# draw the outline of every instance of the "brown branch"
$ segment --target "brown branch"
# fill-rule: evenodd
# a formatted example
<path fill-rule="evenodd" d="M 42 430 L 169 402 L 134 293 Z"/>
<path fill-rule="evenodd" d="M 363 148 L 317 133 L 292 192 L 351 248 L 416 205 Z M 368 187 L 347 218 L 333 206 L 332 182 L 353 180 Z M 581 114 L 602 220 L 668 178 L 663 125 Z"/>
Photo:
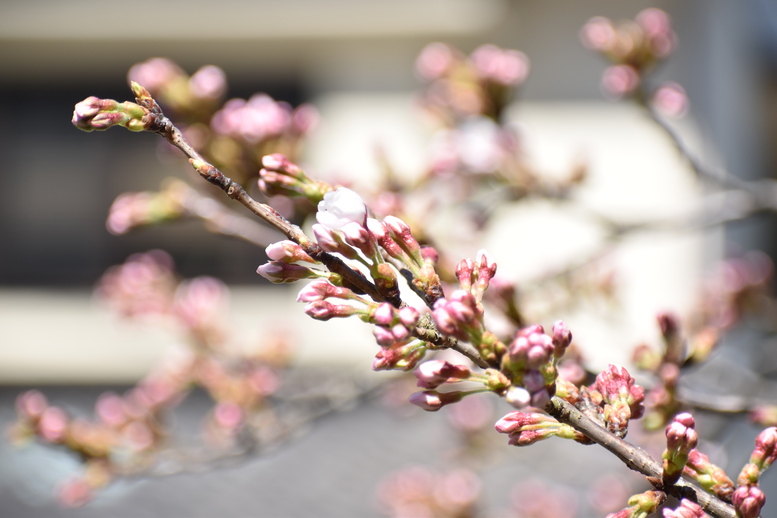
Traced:
<path fill-rule="evenodd" d="M 731 506 L 694 485 L 684 480 L 665 486 L 662 481 L 663 468 L 661 463 L 652 458 L 647 452 L 615 436 L 567 402 L 555 396 L 546 407 L 547 412 L 561 422 L 569 425 L 619 458 L 631 469 L 645 475 L 653 486 L 679 499 L 685 498 L 699 504 L 705 512 L 714 518 L 736 518 L 736 512 Z"/>

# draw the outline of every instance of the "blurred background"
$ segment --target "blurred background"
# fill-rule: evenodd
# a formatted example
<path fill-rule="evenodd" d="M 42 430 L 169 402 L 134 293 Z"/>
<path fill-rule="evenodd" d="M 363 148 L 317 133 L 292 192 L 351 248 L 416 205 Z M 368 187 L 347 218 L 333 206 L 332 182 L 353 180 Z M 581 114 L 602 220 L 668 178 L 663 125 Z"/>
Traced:
<path fill-rule="evenodd" d="M 226 71 L 231 99 L 262 91 L 294 105 L 309 101 L 319 108 L 322 121 L 306 146 L 302 163 L 312 175 L 348 176 L 364 187 L 379 168 L 373 153 L 379 143 L 398 169 L 411 175 L 421 169 L 430 130 L 416 109 L 415 57 L 427 43 L 440 40 L 468 52 L 485 42 L 524 51 L 532 63 L 515 110 L 539 164 L 561 170 L 582 153 L 617 189 L 591 192 L 620 215 L 649 214 L 695 200 L 698 195 L 670 143 L 633 107 L 605 102 L 599 86 L 604 60 L 580 45 L 579 30 L 591 16 L 602 15 L 618 21 L 651 6 L 668 11 L 680 42 L 677 50 L 656 76 L 683 84 L 691 101 L 691 116 L 676 126 L 708 165 L 748 179 L 774 176 L 777 151 L 777 4 L 768 0 L 655 2 L 500 0 L 290 0 L 278 3 L 267 0 L 137 0 L 133 2 L 27 0 L 0 4 L 0 260 L 0 425 L 13 419 L 13 397 L 26 386 L 46 384 L 53 399 L 87 410 L 105 386 L 122 386 L 138 379 L 168 345 L 164 332 L 126 327 L 92 301 L 90 291 L 104 270 L 135 252 L 161 247 L 171 254 L 183 276 L 214 275 L 233 286 L 236 318 L 248 325 L 287 319 L 299 330 L 305 361 L 316 362 L 337 346 L 342 362 L 367 370 L 374 352 L 369 329 L 340 340 L 331 326 L 315 328 L 293 304 L 294 293 L 267 285 L 254 271 L 266 259 L 260 248 L 208 234 L 195 223 L 147 228 L 122 237 L 107 233 L 104 221 L 111 202 L 122 192 L 155 189 L 163 178 L 183 166 L 159 156 L 157 136 L 116 130 L 87 135 L 70 125 L 73 105 L 90 95 L 121 100 L 130 99 L 125 76 L 132 65 L 155 56 L 169 57 L 190 73 L 209 63 Z M 376 516 L 371 494 L 383 467 L 409 459 L 434 459 L 435 441 L 408 445 L 393 442 L 397 435 L 413 436 L 415 425 L 433 433 L 446 427 L 438 415 L 411 425 L 369 408 L 324 423 L 324 431 L 302 439 L 298 449 L 215 474 L 123 483 L 85 511 L 59 511 L 49 496 L 54 483 L 76 464 L 43 449 L 18 452 L 2 445 L 0 512 L 3 516 L 304 516 Z M 724 253 L 721 230 L 666 244 L 671 253 L 651 257 L 661 275 L 640 277 L 642 263 L 631 263 L 636 289 L 628 298 L 641 302 L 632 317 L 652 316 L 642 327 L 623 324 L 632 333 L 621 347 L 656 335 L 652 318 L 660 304 L 680 310 L 691 301 L 696 271 Z M 774 254 L 774 216 L 765 215 L 725 228 L 725 240 L 745 249 L 758 248 Z M 662 180 L 656 184 L 631 184 L 625 168 L 635 168 Z M 544 449 L 517 460 L 517 472 L 543 460 Z M 643 256 L 657 245 L 653 241 L 634 245 L 633 257 Z M 496 236 L 492 253 L 510 252 Z M 496 473 L 493 487 L 517 473 Z M 520 279 L 522 265 L 504 266 Z M 601 336 L 594 329 L 588 335 L 595 344 Z M 603 348 L 601 358 L 611 358 L 614 350 Z M 577 456 L 582 448 L 564 444 Z"/>

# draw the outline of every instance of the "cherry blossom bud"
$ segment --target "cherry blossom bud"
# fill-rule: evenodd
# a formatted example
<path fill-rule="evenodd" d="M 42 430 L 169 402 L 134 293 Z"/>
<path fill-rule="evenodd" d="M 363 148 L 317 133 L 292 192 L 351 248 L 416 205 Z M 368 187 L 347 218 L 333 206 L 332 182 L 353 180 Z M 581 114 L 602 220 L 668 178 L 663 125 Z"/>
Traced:
<path fill-rule="evenodd" d="M 372 314 L 375 323 L 382 326 L 390 326 L 395 322 L 397 317 L 395 308 L 390 303 L 379 303 Z"/>
<path fill-rule="evenodd" d="M 380 350 L 376 355 L 372 366 L 373 370 L 386 370 L 397 369 L 407 371 L 415 368 L 424 357 L 427 349 L 425 343 L 418 340 L 413 340 L 409 342 L 396 342 Z M 382 329 L 377 326 L 376 329 Z"/>
<path fill-rule="evenodd" d="M 402 220 L 394 216 L 386 216 L 383 220 L 383 222 L 391 236 L 407 253 L 413 256 L 421 249 L 417 241 L 413 238 L 410 227 Z"/>
<path fill-rule="evenodd" d="M 299 244 L 289 240 L 285 240 L 269 245 L 265 250 L 268 258 L 274 261 L 280 261 L 288 263 L 293 263 L 299 261 L 315 264 L 317 262 L 309 256 Z"/>
<path fill-rule="evenodd" d="M 570 426 L 558 422 L 555 418 L 541 413 L 516 412 L 509 413 L 500 419 L 494 426 L 498 433 L 505 433 L 509 435 L 509 445 L 526 446 L 553 436 L 578 440 L 585 437 Z"/>
<path fill-rule="evenodd" d="M 584 45 L 590 49 L 602 52 L 607 52 L 614 46 L 617 36 L 611 21 L 606 18 L 598 16 L 590 19 L 584 26 L 580 34 L 581 39 Z"/>
<path fill-rule="evenodd" d="M 221 68 L 211 65 L 207 65 L 202 67 L 193 74 L 189 80 L 189 90 L 196 98 L 210 100 L 217 100 L 223 97 L 227 89 L 226 75 Z"/>
<path fill-rule="evenodd" d="M 647 492 L 631 496 L 628 500 L 629 507 L 618 512 L 609 514 L 606 518 L 646 518 L 657 510 L 658 507 L 666 501 L 667 497 L 665 493 L 661 491 L 645 491 Z"/>
<path fill-rule="evenodd" d="M 45 396 L 40 391 L 34 390 L 30 390 L 20 394 L 16 400 L 16 408 L 19 415 L 26 419 L 38 419 L 48 407 L 48 402 Z"/>
<path fill-rule="evenodd" d="M 66 436 L 69 422 L 69 418 L 63 410 L 57 407 L 49 407 L 44 410 L 37 425 L 37 430 L 42 438 L 49 442 L 55 443 L 59 443 L 63 442 Z"/>
<path fill-rule="evenodd" d="M 378 344 L 383 347 L 389 347 L 393 345 L 398 342 L 392 330 L 386 327 L 382 326 L 375 326 L 373 329 L 373 334 Z"/>
<path fill-rule="evenodd" d="M 271 261 L 258 267 L 257 273 L 273 283 L 291 283 L 303 279 L 307 279 L 319 277 L 321 273 L 304 266 L 277 261 Z"/>
<path fill-rule="evenodd" d="M 104 130 L 116 125 L 124 126 L 131 131 L 142 131 L 148 128 L 153 121 L 153 117 L 147 109 L 135 103 L 129 102 L 120 103 L 110 99 L 102 99 L 92 96 L 75 105 L 71 122 L 78 128 L 85 131 Z"/>
<path fill-rule="evenodd" d="M 338 253 L 349 259 L 355 259 L 359 257 L 358 252 L 351 246 L 347 244 L 337 232 L 321 224 L 313 224 L 312 229 L 317 243 L 327 252 Z"/>
<path fill-rule="evenodd" d="M 663 478 L 665 483 L 671 484 L 676 482 L 679 478 L 687 462 L 689 454 L 698 444 L 698 435 L 694 429 L 695 423 L 691 414 L 687 413 L 683 413 L 676 416 L 671 424 L 666 428 L 667 448 L 662 456 L 663 460 Z"/>
<path fill-rule="evenodd" d="M 510 360 L 515 364 L 515 368 L 522 370 L 527 368 L 531 369 L 535 369 L 546 363 L 551 359 L 554 350 L 553 339 L 544 333 L 542 326 L 530 326 L 517 332 L 515 337 L 509 346 L 508 352 Z"/>
<path fill-rule="evenodd" d="M 699 504 L 686 499 L 681 499 L 681 505 L 674 510 L 666 508 L 662 510 L 663 518 L 707 518 L 707 515 Z"/>
<path fill-rule="evenodd" d="M 466 290 L 470 290 L 471 286 L 474 269 L 474 265 L 472 259 L 464 259 L 457 265 L 455 273 L 456 276 L 462 289 Z"/>
<path fill-rule="evenodd" d="M 108 392 L 100 395 L 95 405 L 95 410 L 97 415 L 103 423 L 111 427 L 117 428 L 126 423 L 128 417 L 124 408 L 124 400 L 116 394 Z"/>
<path fill-rule="evenodd" d="M 442 43 L 433 43 L 426 46 L 421 52 L 416 60 L 415 67 L 418 74 L 422 79 L 429 81 L 440 78 L 450 70 L 455 61 L 453 49 L 449 46 Z"/>
<path fill-rule="evenodd" d="M 329 192 L 325 194 L 323 199 L 318 205 L 318 209 L 316 216 L 318 223 L 332 230 L 341 230 L 346 223 L 354 222 L 363 226 L 366 225 L 367 213 L 367 207 L 357 193 L 344 187 L 340 187 L 334 191 Z"/>
<path fill-rule="evenodd" d="M 432 360 L 423 363 L 413 372 L 418 379 L 417 386 L 428 389 L 435 389 L 442 384 L 451 380 L 457 381 L 467 379 L 471 373 L 467 366 L 452 364 L 446 361 L 436 360 Z"/>
<path fill-rule="evenodd" d="M 360 250 L 369 258 L 373 258 L 376 253 L 376 244 L 374 238 L 365 226 L 360 223 L 355 222 L 351 222 L 344 225 L 341 229 L 345 242 L 350 245 Z"/>
<path fill-rule="evenodd" d="M 602 87 L 605 93 L 617 98 L 624 97 L 634 92 L 640 83 L 640 77 L 637 71 L 631 65 L 614 65 L 607 68 L 604 73 L 602 79 Z"/>
<path fill-rule="evenodd" d="M 761 432 L 756 439 L 755 444 L 755 448 L 749 461 L 757 466 L 761 472 L 769 468 L 777 458 L 777 427 L 770 427 Z"/>
<path fill-rule="evenodd" d="M 521 410 L 528 406 L 531 402 L 531 393 L 523 387 L 511 386 L 505 395 L 505 400 L 515 408 Z"/>
<path fill-rule="evenodd" d="M 413 393 L 409 398 L 409 402 L 427 411 L 437 411 L 444 406 L 453 403 L 460 401 L 466 393 L 459 391 L 457 391 L 442 393 L 430 390 L 428 391 Z"/>
<path fill-rule="evenodd" d="M 476 255 L 475 266 L 477 269 L 477 277 L 478 291 L 482 294 L 488 287 L 491 280 L 494 276 L 497 269 L 497 265 L 490 256 L 486 250 L 479 250 Z"/>
<path fill-rule="evenodd" d="M 406 306 L 398 309 L 398 315 L 401 323 L 408 327 L 413 327 L 417 324 L 420 317 L 418 310 L 417 310 L 411 306 Z"/>
<path fill-rule="evenodd" d="M 470 57 L 474 69 L 484 78 L 494 82 L 508 86 L 517 85 L 524 82 L 528 74 L 529 68 L 529 61 L 526 55 L 520 51 L 508 49 L 502 49 L 494 45 L 486 44 L 476 49 Z"/>
<path fill-rule="evenodd" d="M 438 328 L 443 333 L 464 340 L 470 340 L 470 334 L 479 334 L 481 330 L 482 311 L 478 307 L 473 295 L 469 292 L 464 290 L 456 290 L 449 299 L 440 299 L 434 304 L 433 317 Z"/>
<path fill-rule="evenodd" d="M 296 301 L 299 302 L 312 302 L 318 300 L 324 300 L 328 298 L 337 298 L 345 300 L 350 299 L 354 297 L 354 293 L 348 288 L 336 286 L 327 280 L 320 279 L 310 283 L 301 290 L 298 295 Z"/>
<path fill-rule="evenodd" d="M 686 93 L 682 86 L 676 83 L 671 82 L 663 85 L 656 91 L 653 97 L 653 105 L 661 112 L 669 117 L 680 118 L 687 114 L 688 110 L 688 98 Z"/>
<path fill-rule="evenodd" d="M 325 321 L 337 317 L 347 317 L 359 313 L 359 309 L 349 305 L 336 305 L 324 300 L 316 300 L 307 304 L 304 310 L 306 314 L 317 320 Z"/>
<path fill-rule="evenodd" d="M 724 500 L 729 501 L 735 485 L 721 468 L 711 463 L 706 455 L 693 448 L 688 455 L 688 459 L 683 473 L 695 480 L 707 491 L 713 493 Z"/>
<path fill-rule="evenodd" d="M 766 499 L 765 495 L 757 486 L 751 485 L 745 485 L 737 488 L 732 495 L 732 502 L 737 512 L 737 516 L 741 518 L 758 518 L 765 503 Z"/>
<path fill-rule="evenodd" d="M 563 321 L 558 321 L 553 325 L 552 332 L 552 340 L 554 348 L 554 355 L 557 359 L 562 357 L 567 348 L 570 344 L 572 340 L 572 334 L 566 325 Z"/>
<path fill-rule="evenodd" d="M 284 155 L 279 153 L 262 156 L 262 166 L 269 171 L 273 171 L 287 175 L 299 180 L 306 179 L 301 169 Z"/>
<path fill-rule="evenodd" d="M 75 508 L 82 507 L 91 501 L 94 496 L 94 488 L 89 485 L 83 478 L 74 478 L 63 483 L 57 490 L 57 500 L 64 506 L 70 508 Z"/>
<path fill-rule="evenodd" d="M 433 265 L 436 265 L 439 259 L 439 255 L 436 249 L 430 246 L 422 246 L 420 250 L 421 255 L 425 262 L 430 263 Z"/>

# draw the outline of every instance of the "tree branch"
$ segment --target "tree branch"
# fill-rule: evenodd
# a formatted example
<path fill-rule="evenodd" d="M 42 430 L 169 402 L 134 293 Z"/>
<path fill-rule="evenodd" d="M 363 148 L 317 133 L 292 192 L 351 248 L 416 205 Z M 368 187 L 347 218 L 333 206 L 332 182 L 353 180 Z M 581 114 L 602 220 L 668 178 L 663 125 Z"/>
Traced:
<path fill-rule="evenodd" d="M 662 479 L 663 468 L 661 463 L 652 458 L 647 452 L 615 436 L 567 402 L 555 396 L 546 407 L 547 412 L 561 422 L 569 425 L 612 453 L 620 459 L 631 469 L 645 475 L 653 486 L 679 499 L 685 498 L 699 504 L 712 518 L 736 518 L 736 512 L 731 506 L 694 485 L 682 479 L 672 485 L 664 486 Z"/>

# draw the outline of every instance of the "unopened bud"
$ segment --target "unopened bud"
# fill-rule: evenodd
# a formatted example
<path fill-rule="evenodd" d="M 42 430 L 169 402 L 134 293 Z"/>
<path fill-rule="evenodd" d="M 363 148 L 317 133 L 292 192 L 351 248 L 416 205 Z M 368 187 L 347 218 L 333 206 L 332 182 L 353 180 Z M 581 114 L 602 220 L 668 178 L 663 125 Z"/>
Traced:
<path fill-rule="evenodd" d="M 745 485 L 737 488 L 732 495 L 732 502 L 737 512 L 737 516 L 741 518 L 758 518 L 765 503 L 766 498 L 763 492 L 755 485 Z"/>
<path fill-rule="evenodd" d="M 428 389 L 435 389 L 442 384 L 451 380 L 457 381 L 467 379 L 471 373 L 467 366 L 452 364 L 446 361 L 436 360 L 431 360 L 420 365 L 414 372 L 415 375 L 418 380 L 417 386 Z"/>
<path fill-rule="evenodd" d="M 446 405 L 460 401 L 466 393 L 457 391 L 442 393 L 430 390 L 429 391 L 417 392 L 411 395 L 409 399 L 409 402 L 427 411 L 437 411 Z"/>

